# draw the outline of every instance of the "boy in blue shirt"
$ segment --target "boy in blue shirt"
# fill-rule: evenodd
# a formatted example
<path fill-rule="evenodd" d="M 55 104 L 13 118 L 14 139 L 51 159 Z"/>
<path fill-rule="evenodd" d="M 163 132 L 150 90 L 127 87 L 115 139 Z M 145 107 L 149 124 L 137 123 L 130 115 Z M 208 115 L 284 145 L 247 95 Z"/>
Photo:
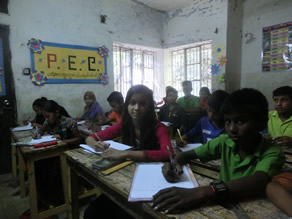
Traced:
<path fill-rule="evenodd" d="M 266 126 L 268 119 L 268 103 L 264 95 L 254 89 L 245 88 L 234 92 L 226 99 L 222 106 L 221 111 L 224 115 L 225 127 L 226 133 L 193 150 L 180 153 L 175 158 L 176 171 L 172 170 L 170 163 L 166 163 L 162 169 L 163 174 L 168 181 L 173 182 L 177 182 L 182 171 L 182 166 L 189 162 L 190 160 L 198 158 L 203 162 L 221 158 L 220 181 L 214 181 L 208 186 L 202 186 L 191 189 L 187 189 L 174 187 L 161 190 L 153 196 L 153 206 L 155 210 L 163 210 L 166 214 L 187 208 L 195 207 L 201 204 L 211 201 L 216 201 L 221 202 L 232 201 L 259 196 L 263 194 L 267 185 L 273 176 L 280 172 L 284 162 L 284 156 L 280 147 L 272 145 L 268 140 L 264 139 L 260 133 Z"/>
<path fill-rule="evenodd" d="M 227 97 L 228 93 L 222 90 L 218 90 L 214 92 L 213 92 L 211 96 L 209 96 L 208 101 L 207 112 L 208 116 L 206 116 L 200 119 L 196 124 L 194 128 L 193 128 L 184 135 L 182 136 L 183 142 L 178 138 L 177 140 L 176 138 L 176 144 L 179 146 L 183 147 L 195 137 L 198 136 L 202 138 L 201 142 L 204 144 L 208 142 L 210 140 L 216 137 L 225 132 L 223 115 L 220 114 L 220 108 L 222 104 Z"/>

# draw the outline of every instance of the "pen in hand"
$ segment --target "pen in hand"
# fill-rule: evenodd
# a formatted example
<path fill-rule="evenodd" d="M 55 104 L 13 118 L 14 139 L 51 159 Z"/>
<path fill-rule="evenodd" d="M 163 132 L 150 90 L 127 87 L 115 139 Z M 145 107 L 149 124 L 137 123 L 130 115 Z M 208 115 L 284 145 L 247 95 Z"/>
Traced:
<path fill-rule="evenodd" d="M 39 137 L 39 131 L 37 126 L 36 125 L 36 130 L 37 140 Z"/>
<path fill-rule="evenodd" d="M 183 142 L 183 138 L 182 137 L 179 129 L 177 129 L 178 134 L 181 141 Z"/>
<path fill-rule="evenodd" d="M 174 172 L 175 173 L 177 174 L 177 171 L 176 166 L 174 160 L 172 156 L 172 154 L 169 148 L 169 146 L 167 146 L 167 148 L 169 156 L 172 169 Z"/>

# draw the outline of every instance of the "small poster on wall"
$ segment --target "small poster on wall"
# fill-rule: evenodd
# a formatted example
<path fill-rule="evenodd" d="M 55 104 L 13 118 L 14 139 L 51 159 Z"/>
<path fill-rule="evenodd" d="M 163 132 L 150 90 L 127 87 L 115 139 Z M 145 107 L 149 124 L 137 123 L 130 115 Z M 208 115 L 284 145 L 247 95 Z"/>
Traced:
<path fill-rule="evenodd" d="M 292 71 L 292 22 L 288 22 L 263 28 L 263 34 L 262 57 L 262 72 L 283 71 Z"/>
<path fill-rule="evenodd" d="M 36 85 L 40 85 L 56 83 L 93 83 L 108 84 L 107 64 L 106 60 L 108 55 L 108 50 L 105 46 L 99 47 L 90 47 L 46 42 L 33 38 L 27 42 L 30 50 L 32 70 L 31 77 L 32 82 Z"/>

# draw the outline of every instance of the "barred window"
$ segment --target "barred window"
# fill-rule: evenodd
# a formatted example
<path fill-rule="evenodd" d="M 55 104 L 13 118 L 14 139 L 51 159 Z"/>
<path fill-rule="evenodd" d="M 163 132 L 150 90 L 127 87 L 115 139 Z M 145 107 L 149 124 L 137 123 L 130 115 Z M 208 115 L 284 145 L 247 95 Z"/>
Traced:
<path fill-rule="evenodd" d="M 172 73 L 171 82 L 172 86 L 176 88 L 179 92 L 179 96 L 183 96 L 182 88 L 181 83 L 186 80 L 192 81 L 193 90 L 193 94 L 198 96 L 200 88 L 204 86 L 208 87 L 211 91 L 211 76 L 210 72 L 211 66 L 212 48 L 211 41 L 207 41 L 199 44 L 196 44 L 192 46 L 186 47 L 185 46 L 172 51 Z"/>
<path fill-rule="evenodd" d="M 142 84 L 146 86 L 152 90 L 154 90 L 154 52 L 140 49 L 136 49 L 123 47 L 116 45 L 114 45 L 113 50 L 114 72 L 114 86 L 115 90 L 120 91 L 123 95 L 125 97 L 130 87 L 137 84 Z"/>

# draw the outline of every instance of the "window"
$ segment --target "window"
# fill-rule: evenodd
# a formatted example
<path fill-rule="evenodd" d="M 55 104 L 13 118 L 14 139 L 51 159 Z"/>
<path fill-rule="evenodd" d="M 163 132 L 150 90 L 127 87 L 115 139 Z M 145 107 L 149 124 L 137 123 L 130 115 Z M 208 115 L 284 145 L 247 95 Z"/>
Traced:
<path fill-rule="evenodd" d="M 137 84 L 142 84 L 148 87 L 154 91 L 155 78 L 154 80 L 154 52 L 149 50 L 144 50 L 136 48 L 130 48 L 114 45 L 113 50 L 114 72 L 114 86 L 115 90 L 120 91 L 123 95 L 125 97 L 130 87 Z"/>
<path fill-rule="evenodd" d="M 193 86 L 193 95 L 199 95 L 199 91 L 201 87 L 206 86 L 211 90 L 211 73 L 210 75 L 212 53 L 211 46 L 211 41 L 207 41 L 200 44 L 195 44 L 183 47 L 177 49 L 172 51 L 172 71 L 171 82 L 172 86 L 176 88 L 179 92 L 179 96 L 183 96 L 182 88 L 181 83 L 186 80 L 191 81 Z"/>
<path fill-rule="evenodd" d="M 0 12 L 8 14 L 8 0 L 0 0 Z"/>

